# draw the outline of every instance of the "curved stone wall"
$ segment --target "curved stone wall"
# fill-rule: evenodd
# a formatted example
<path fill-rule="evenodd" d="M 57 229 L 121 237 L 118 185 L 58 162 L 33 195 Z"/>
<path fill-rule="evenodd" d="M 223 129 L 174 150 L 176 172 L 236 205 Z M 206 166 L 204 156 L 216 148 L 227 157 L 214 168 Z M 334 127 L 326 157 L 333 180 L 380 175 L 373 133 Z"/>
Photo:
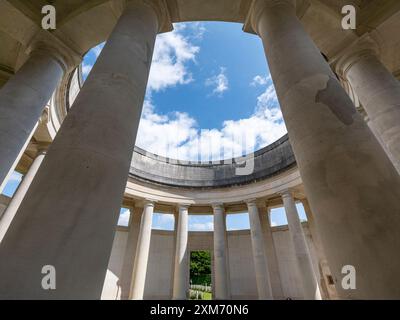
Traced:
<path fill-rule="evenodd" d="M 172 276 L 173 272 L 172 265 L 174 255 L 173 242 L 174 244 L 173 232 L 161 230 L 152 230 L 150 250 L 144 295 L 146 299 L 170 299 L 172 291 Z M 229 266 L 231 290 L 233 299 L 257 299 L 257 290 L 250 234 L 249 230 L 227 231 L 229 259 Z M 278 270 L 282 288 L 282 296 L 275 296 L 274 299 L 304 299 L 300 280 L 301 274 L 297 267 L 295 253 L 291 243 L 289 231 L 287 226 L 272 227 L 273 240 L 276 250 L 276 255 L 278 263 Z M 128 238 L 127 228 L 119 227 L 114 239 L 112 251 L 104 284 L 102 296 L 102 300 L 111 300 L 120 299 L 121 290 L 125 290 L 120 280 L 122 276 L 124 254 Z M 188 235 L 188 251 L 206 250 L 212 254 L 212 277 L 214 282 L 213 232 L 195 232 L 191 231 Z M 307 223 L 302 223 L 314 267 L 318 270 L 318 259 L 314 241 L 312 237 Z"/>
<path fill-rule="evenodd" d="M 287 135 L 277 141 L 266 147 L 254 153 L 242 158 L 238 158 L 206 163 L 202 162 L 193 162 L 170 159 L 155 155 L 136 147 L 133 155 L 130 175 L 137 179 L 153 183 L 175 187 L 198 188 L 214 188 L 227 187 L 246 184 L 261 180 L 266 179 L 282 172 L 292 167 L 296 164 L 294 155 Z M 249 170 L 250 174 L 239 174 L 245 168 Z"/>
<path fill-rule="evenodd" d="M 204 162 L 186 161 L 166 158 L 146 151 L 138 147 L 135 147 L 130 170 L 130 176 L 139 180 L 156 184 L 173 187 L 194 188 L 219 188 L 247 184 L 269 178 L 275 175 L 279 174 L 296 165 L 294 154 L 287 135 L 286 135 L 275 142 L 257 151 L 253 154 L 238 158 L 209 162 Z M 77 70 L 69 75 L 68 88 L 62 99 L 55 101 L 52 108 L 58 110 L 57 114 L 65 116 L 83 84 L 81 66 Z"/>

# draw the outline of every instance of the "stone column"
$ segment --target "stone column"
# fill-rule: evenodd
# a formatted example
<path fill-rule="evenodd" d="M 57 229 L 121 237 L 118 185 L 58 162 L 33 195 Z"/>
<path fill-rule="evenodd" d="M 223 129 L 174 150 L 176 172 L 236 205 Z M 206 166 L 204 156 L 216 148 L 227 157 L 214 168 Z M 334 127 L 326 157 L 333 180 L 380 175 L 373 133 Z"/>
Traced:
<path fill-rule="evenodd" d="M 318 279 L 314 270 L 309 250 L 304 233 L 293 197 L 290 191 L 288 190 L 281 193 L 288 223 L 289 230 L 298 266 L 303 287 L 304 298 L 308 300 L 321 300 L 320 290 L 318 284 Z"/>
<path fill-rule="evenodd" d="M 79 57 L 75 58 L 73 63 L 69 58 L 68 49 L 57 44 L 55 40 L 51 42 L 42 40 L 35 42 L 32 46 L 32 50 L 28 59 L 15 75 L 8 80 L 0 90 L 0 148 L 1 152 L 0 163 L 0 186 L 11 170 L 16 159 L 39 119 L 45 107 L 65 72 L 70 68 L 72 63 L 77 64 Z"/>
<path fill-rule="evenodd" d="M 340 296 L 357 299 L 390 298 L 400 298 L 400 280 L 396 281 L 400 267 L 399 247 L 400 243 L 400 213 L 399 209 L 400 187 L 400 177 L 382 148 L 362 118 L 356 111 L 349 97 L 296 16 L 296 12 L 292 0 L 277 0 L 261 1 L 257 0 L 251 9 L 246 30 L 258 32 L 263 42 L 271 73 L 297 163 L 311 208 L 316 214 L 315 219 L 334 278 L 340 283 L 344 276 L 341 272 L 344 265 L 353 265 L 357 271 L 357 288 L 353 290 L 341 290 Z"/>
<path fill-rule="evenodd" d="M 22 181 L 9 204 L 2 217 L 0 221 L 0 241 L 1 243 L 17 211 L 29 188 L 46 154 L 46 150 L 40 150 L 36 156 L 36 157 L 28 171 L 24 177 Z"/>
<path fill-rule="evenodd" d="M 265 248 L 263 235 L 261 227 L 257 205 L 254 199 L 247 202 L 250 225 L 251 236 L 253 255 L 256 278 L 258 294 L 258 297 L 260 300 L 273 299 L 270 278 L 270 274 L 265 254 Z"/>
<path fill-rule="evenodd" d="M 144 290 L 145 286 L 145 281 L 147 272 L 147 268 L 150 246 L 151 235 L 152 227 L 152 221 L 154 209 L 154 202 L 150 201 L 146 201 L 144 205 L 143 215 L 142 215 L 139 235 L 138 238 L 136 251 L 133 272 L 132 279 L 131 300 L 139 300 L 143 299 Z"/>
<path fill-rule="evenodd" d="M 124 11 L 65 120 L 20 207 L 9 230 L 0 247 L 0 260 L 8 263 L 0 263 L 0 298 L 7 299 L 33 298 L 38 299 L 99 299 L 101 294 L 129 170 L 146 89 L 156 35 L 160 29 L 160 17 L 153 6 L 154 2 L 143 1 L 128 1 Z M 57 271 L 57 290 L 43 290 L 40 284 L 43 277 L 41 271 L 44 265 L 53 265 Z"/>
<path fill-rule="evenodd" d="M 307 199 L 302 199 L 301 201 L 305 212 L 307 217 L 307 221 L 308 225 L 312 238 L 316 251 L 319 261 L 319 271 L 318 273 L 321 277 L 319 282 L 321 294 L 322 298 L 333 299 L 337 299 L 337 292 L 334 284 L 330 283 L 328 277 L 331 278 L 332 276 L 320 238 L 316 225 L 315 226 L 314 216 L 312 212 Z"/>
<path fill-rule="evenodd" d="M 175 263 L 175 254 L 177 246 L 176 247 L 177 239 L 178 224 L 179 218 L 179 209 L 178 211 L 176 207 L 173 212 L 174 218 L 174 222 L 173 239 L 174 237 L 173 244 L 172 258 L 171 277 L 171 281 L 170 296 L 172 300 L 174 288 L 174 283 Z"/>
<path fill-rule="evenodd" d="M 131 212 L 128 237 L 121 274 L 121 279 L 120 283 L 121 289 L 121 300 L 127 300 L 131 295 L 132 282 L 134 265 L 139 234 L 140 230 L 140 226 L 142 218 L 142 214 L 144 209 L 140 206 L 136 206 L 131 208 Z"/>
<path fill-rule="evenodd" d="M 226 261 L 226 266 L 228 286 L 228 299 L 232 299 L 231 288 L 230 267 L 229 250 L 228 238 L 227 225 L 227 214 L 225 211 L 223 217 L 224 218 L 224 222 L 225 230 L 224 234 L 225 242 Z"/>
<path fill-rule="evenodd" d="M 228 299 L 228 276 L 227 268 L 226 235 L 225 237 L 226 230 L 223 205 L 221 204 L 213 204 L 214 226 L 214 232 L 213 236 L 214 242 L 214 255 L 215 277 L 215 298 L 218 300 L 224 300 Z"/>
<path fill-rule="evenodd" d="M 280 274 L 277 256 L 276 257 L 276 253 L 269 217 L 269 209 L 265 206 L 259 206 L 259 216 L 264 240 L 265 248 L 265 254 L 270 275 L 271 287 L 274 300 L 275 299 L 284 299 L 283 293 Z"/>
<path fill-rule="evenodd" d="M 361 39 L 355 44 L 344 52 L 336 64 L 337 73 L 349 81 L 351 86 L 357 95 L 361 103 L 369 118 L 373 131 L 383 143 L 398 172 L 400 172 L 400 82 L 391 74 L 377 57 L 377 50 L 373 41 L 367 36 Z"/>
<path fill-rule="evenodd" d="M 16 168 L 19 163 L 31 140 L 39 124 L 39 122 L 38 121 L 32 130 L 20 151 L 17 157 L 14 161 L 6 176 L 2 182 L 0 182 L 0 194 L 2 193 L 9 180 Z"/>
<path fill-rule="evenodd" d="M 178 209 L 179 211 L 178 224 L 176 243 L 176 245 L 174 275 L 173 298 L 175 300 L 183 300 L 187 299 L 187 295 L 189 286 L 188 278 L 189 266 L 188 239 L 188 211 L 189 205 L 180 204 Z"/>

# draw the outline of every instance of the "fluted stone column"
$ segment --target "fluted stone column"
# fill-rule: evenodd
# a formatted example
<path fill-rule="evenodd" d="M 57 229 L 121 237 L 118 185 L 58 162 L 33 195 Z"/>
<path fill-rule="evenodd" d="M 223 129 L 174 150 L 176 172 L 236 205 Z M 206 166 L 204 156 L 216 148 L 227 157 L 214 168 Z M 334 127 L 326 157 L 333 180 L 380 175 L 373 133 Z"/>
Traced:
<path fill-rule="evenodd" d="M 134 267 L 133 271 L 132 280 L 131 299 L 136 300 L 143 299 L 147 269 L 150 246 L 152 222 L 153 215 L 154 209 L 154 202 L 150 201 L 145 201 L 144 208 L 141 220 L 140 230 L 137 243 L 137 247 L 135 255 Z"/>
<path fill-rule="evenodd" d="M 67 49 L 58 47 L 57 48 L 52 44 L 45 44 L 39 41 L 34 47 L 28 59 L 15 75 L 8 80 L 0 90 L 0 148 L 1 152 L 0 163 L 0 186 L 11 170 L 14 163 L 40 117 L 46 104 L 49 100 L 61 79 L 63 75 L 69 68 L 69 62 L 64 54 Z"/>
<path fill-rule="evenodd" d="M 361 101 L 363 107 L 366 112 L 375 131 L 379 136 L 385 145 L 397 170 L 400 172 L 400 83 L 386 68 L 378 58 L 373 50 L 365 49 L 355 50 L 342 58 L 338 67 L 340 73 L 348 80 Z"/>
<path fill-rule="evenodd" d="M 188 237 L 188 211 L 189 205 L 181 204 L 179 207 L 178 227 L 176 235 L 176 245 L 175 260 L 174 275 L 173 298 L 175 300 L 183 300 L 187 299 L 187 295 L 189 287 L 188 275 L 189 269 Z"/>
<path fill-rule="evenodd" d="M 214 255 L 215 277 L 215 295 L 217 300 L 224 300 L 228 299 L 228 273 L 226 245 L 226 228 L 224 216 L 224 210 L 222 204 L 213 204 L 214 224 L 214 233 L 213 237 L 214 241 Z"/>
<path fill-rule="evenodd" d="M 300 271 L 300 277 L 302 281 L 302 285 L 305 299 L 310 300 L 321 300 L 321 296 L 318 284 L 318 279 L 314 270 L 309 250 L 304 233 L 293 197 L 290 191 L 287 190 L 281 193 L 289 228 L 289 230 L 298 266 L 298 270 Z"/>
<path fill-rule="evenodd" d="M 357 288 L 353 290 L 339 289 L 341 297 L 365 299 L 382 298 L 400 298 L 400 280 L 397 281 L 400 268 L 400 257 L 397 252 L 400 245 L 400 208 L 398 199 L 400 198 L 400 177 L 381 146 L 356 110 L 347 94 L 296 16 L 296 12 L 292 0 L 257 0 L 252 8 L 246 30 L 257 32 L 263 42 L 271 73 L 297 163 L 312 210 L 316 213 L 315 219 L 334 278 L 340 283 L 344 276 L 341 272 L 344 265 L 353 265 L 357 271 Z"/>
<path fill-rule="evenodd" d="M 14 219 L 0 247 L 0 261 L 8 261 L 0 264 L 0 298 L 69 299 L 100 299 L 102 289 L 130 166 L 148 78 L 156 35 L 159 30 L 161 17 L 152 6 L 153 2 L 128 1 L 124 11 L 65 120 Z M 41 270 L 44 265 L 53 265 L 57 271 L 57 290 L 43 290 L 40 284 L 43 277 Z"/>
<path fill-rule="evenodd" d="M 0 223 L 0 241 L 1 243 L 17 211 L 29 188 L 41 164 L 44 159 L 46 153 L 46 149 L 40 150 L 39 151 L 31 166 L 26 174 L 23 179 L 14 195 L 7 208 L 3 214 Z"/>
<path fill-rule="evenodd" d="M 259 206 L 259 216 L 261 225 L 261 229 L 263 234 L 264 239 L 265 253 L 267 261 L 268 269 L 270 273 L 270 277 L 272 293 L 274 299 L 284 299 L 281 280 L 278 262 L 274 242 L 270 223 L 269 214 L 269 209 L 265 206 Z"/>
<path fill-rule="evenodd" d="M 138 239 L 140 231 L 142 216 L 144 210 L 142 206 L 132 206 L 129 227 L 127 242 L 125 251 L 121 273 L 120 288 L 121 286 L 121 300 L 127 300 L 131 295 L 132 282 L 134 265 L 136 253 L 136 249 L 138 244 Z"/>
<path fill-rule="evenodd" d="M 251 238 L 255 271 L 258 294 L 258 297 L 260 300 L 273 299 L 270 277 L 270 274 L 265 254 L 265 250 L 264 239 L 259 216 L 257 205 L 254 199 L 247 202 L 250 225 Z"/>

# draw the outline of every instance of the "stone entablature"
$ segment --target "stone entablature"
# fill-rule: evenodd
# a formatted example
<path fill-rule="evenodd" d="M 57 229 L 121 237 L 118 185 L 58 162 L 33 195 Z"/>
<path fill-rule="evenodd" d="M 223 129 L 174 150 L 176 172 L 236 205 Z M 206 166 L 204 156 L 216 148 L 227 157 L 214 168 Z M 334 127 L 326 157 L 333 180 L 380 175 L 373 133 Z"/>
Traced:
<path fill-rule="evenodd" d="M 294 155 L 287 134 L 284 137 L 264 148 L 244 157 L 205 163 L 206 162 L 189 162 L 166 158 L 152 154 L 140 148 L 136 147 L 133 156 L 130 172 L 131 177 L 137 179 L 152 183 L 173 187 L 190 188 L 214 188 L 229 187 L 247 184 L 266 179 L 281 173 L 295 166 L 296 164 Z M 254 165 L 254 169 L 252 173 L 248 175 L 241 175 L 237 174 L 237 169 L 249 165 Z"/>
<path fill-rule="evenodd" d="M 400 218 L 397 214 L 400 179 L 388 157 L 358 113 L 327 62 L 366 31 L 364 26 L 373 27 L 382 34 L 396 29 L 398 23 L 393 15 L 398 9 L 391 0 L 377 15 L 373 15 L 376 0 L 358 6 L 361 13 L 357 31 L 342 32 L 339 15 L 325 7 L 330 1 L 256 0 L 250 10 L 254 29 L 263 42 L 271 73 L 298 165 L 263 180 L 230 181 L 229 185 L 200 190 L 186 185 L 176 188 L 131 177 L 126 184 L 150 68 L 151 55 L 157 35 L 164 21 L 162 13 L 149 3 L 172 3 L 166 0 L 92 1 L 85 7 L 60 9 L 60 28 L 52 34 L 68 48 L 67 53 L 43 46 L 28 56 L 30 42 L 37 37 L 37 11 L 41 1 L 27 1 L 0 1 L 0 41 L 6 49 L 0 51 L 0 63 L 15 72 L 0 92 L 1 127 L 2 132 L 1 149 L 11 151 L 1 159 L 0 176 L 8 176 L 36 130 L 37 122 L 58 81 L 69 71 L 68 52 L 78 57 L 103 40 L 109 40 L 73 107 L 63 122 L 39 170 L 44 154 L 38 154 L 24 180 L 26 188 L 21 187 L 4 214 L 1 222 L 7 230 L 7 221 L 13 222 L 0 247 L 0 260 L 9 262 L 0 265 L 0 297 L 7 299 L 99 299 L 124 192 L 136 206 L 146 200 L 131 223 L 129 243 L 137 243 L 136 253 L 130 249 L 125 252 L 125 260 L 134 262 L 130 298 L 142 299 L 145 289 L 144 278 L 149 258 L 152 214 L 156 205 L 175 205 L 174 251 L 173 298 L 184 299 L 188 288 L 187 273 L 188 223 L 189 207 L 212 205 L 219 219 L 219 227 L 214 229 L 214 252 L 220 255 L 218 272 L 220 291 L 218 299 L 232 294 L 224 275 L 230 271 L 224 258 L 229 256 L 224 210 L 227 206 L 246 203 L 251 225 L 250 237 L 252 253 L 246 260 L 253 259 L 257 282 L 257 298 L 269 299 L 275 296 L 268 270 L 277 269 L 266 261 L 266 251 L 274 250 L 268 215 L 269 202 L 281 196 L 288 219 L 290 239 L 302 277 L 304 297 L 319 299 L 318 278 L 296 208 L 294 191 L 303 183 L 309 200 L 308 215 L 313 210 L 318 231 L 313 237 L 319 248 L 320 270 L 328 261 L 341 298 L 362 299 L 391 299 L 400 297 L 399 285 L 396 281 L 400 267 L 398 252 Z M 383 58 L 369 56 L 347 70 L 346 75 L 372 123 L 378 124 L 377 134 L 394 155 L 399 139 L 388 131 L 395 127 L 398 138 L 398 109 L 387 107 L 398 106 L 400 87 L 392 74 L 399 66 L 387 53 Z M 191 20 L 213 20 L 242 22 L 251 0 L 176 0 L 171 21 L 183 21 L 193 13 Z M 36 285 L 42 280 L 35 270 L 52 260 L 63 276 L 56 282 L 62 284 L 54 291 L 38 291 Z M 339 286 L 343 263 L 357 267 L 357 289 L 351 292 Z M 210 168 L 211 173 L 225 164 L 190 164 L 186 166 L 178 163 L 183 178 L 192 177 L 184 173 L 187 168 Z M 4 64 L 2 53 L 17 43 L 16 59 Z M 382 39 L 382 52 L 396 53 L 397 43 Z M 299 16 L 295 2 L 309 4 Z M 384 106 L 387 112 L 384 120 L 376 116 Z M 46 124 L 51 118 L 46 111 L 40 125 Z M 54 5 L 62 8 L 63 0 L 54 0 Z M 340 4 L 328 7 L 339 12 Z M 227 181 L 230 176 L 220 174 Z M 98 21 L 103 21 L 100 31 Z"/>
<path fill-rule="evenodd" d="M 242 157 L 207 162 L 189 161 L 167 158 L 151 153 L 136 146 L 133 153 L 130 171 L 130 177 L 137 180 L 163 186 L 179 188 L 191 188 L 202 189 L 231 187 L 243 185 L 267 179 L 281 174 L 297 165 L 287 134 L 273 143 L 261 149 Z M 59 128 L 73 102 L 83 85 L 81 67 L 65 77 L 55 94 L 48 108 L 49 118 L 47 129 L 50 133 L 54 131 L 50 136 L 54 139 L 56 131 L 52 128 Z M 250 174 L 240 174 L 240 170 L 246 167 L 250 168 Z"/>

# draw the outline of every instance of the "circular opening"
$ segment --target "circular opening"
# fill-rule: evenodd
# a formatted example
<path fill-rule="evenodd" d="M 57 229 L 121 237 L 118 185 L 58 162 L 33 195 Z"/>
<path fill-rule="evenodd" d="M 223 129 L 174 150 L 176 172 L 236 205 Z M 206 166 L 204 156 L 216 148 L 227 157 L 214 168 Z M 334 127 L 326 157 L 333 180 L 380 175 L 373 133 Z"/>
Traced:
<path fill-rule="evenodd" d="M 242 24 L 219 22 L 175 23 L 173 32 L 161 34 L 157 37 L 142 116 L 137 137 L 136 145 L 140 148 L 163 157 L 182 160 L 207 162 L 228 159 L 250 154 L 274 142 L 287 133 L 273 84 L 270 76 L 261 41 L 258 37 L 242 32 Z M 104 46 L 100 44 L 88 52 L 82 66 L 83 79 L 86 78 Z"/>

